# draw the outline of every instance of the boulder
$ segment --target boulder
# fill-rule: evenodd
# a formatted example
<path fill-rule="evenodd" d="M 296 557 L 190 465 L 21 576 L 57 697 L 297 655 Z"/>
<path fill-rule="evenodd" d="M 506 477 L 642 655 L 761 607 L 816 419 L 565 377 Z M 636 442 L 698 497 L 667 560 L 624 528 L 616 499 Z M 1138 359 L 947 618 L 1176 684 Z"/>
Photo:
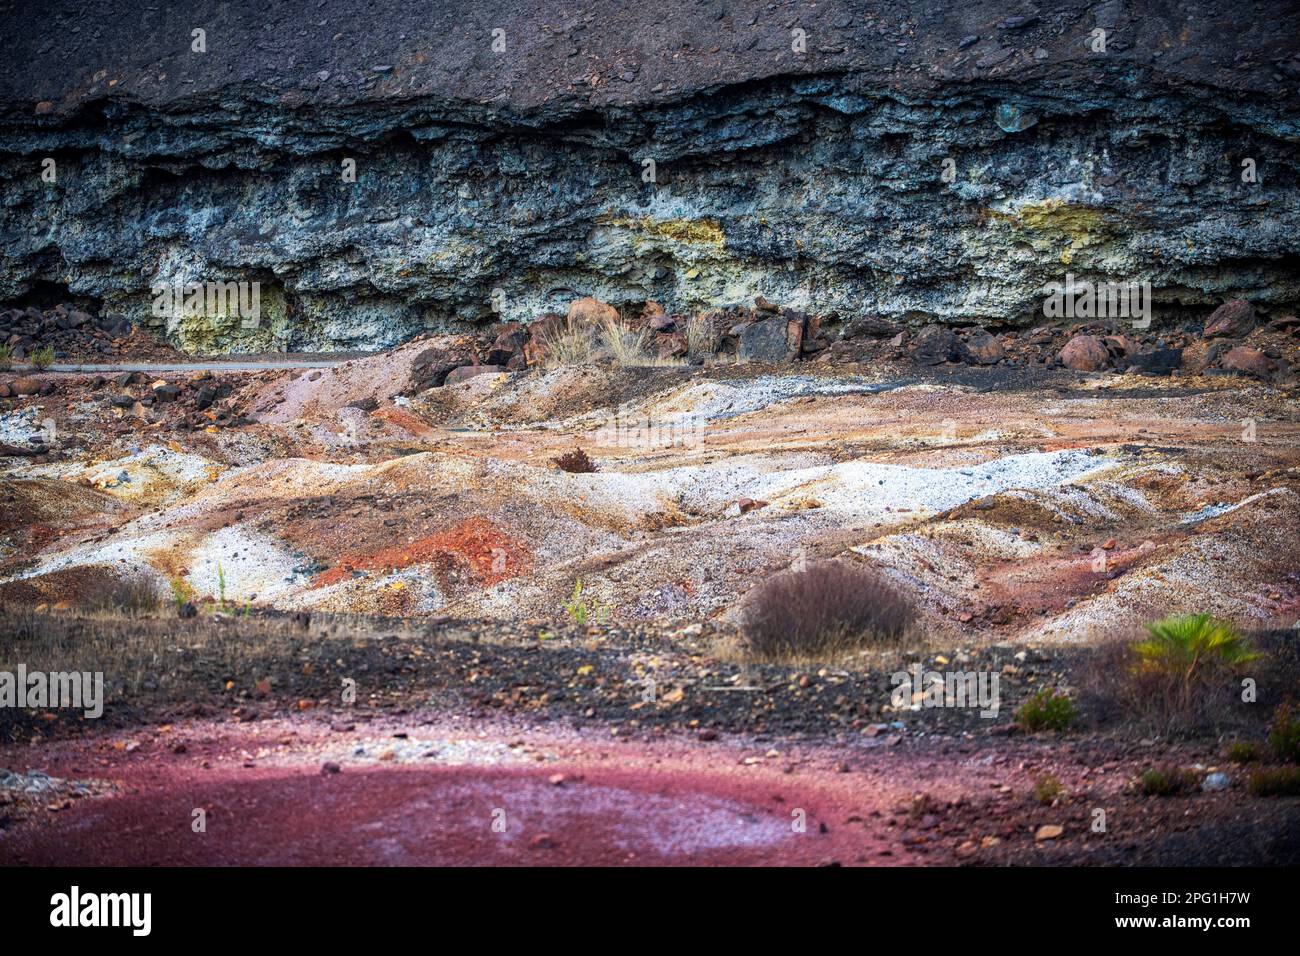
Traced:
<path fill-rule="evenodd" d="M 180 386 L 173 384 L 162 384 L 153 389 L 154 396 L 158 402 L 167 403 L 176 401 L 181 392 Z"/>
<path fill-rule="evenodd" d="M 797 354 L 801 345 L 803 322 L 798 313 L 787 313 L 782 315 L 767 317 L 743 325 L 739 330 L 738 361 L 743 362 L 780 363 L 789 361 Z"/>
<path fill-rule="evenodd" d="M 926 326 L 919 331 L 908 347 L 909 352 L 914 361 L 923 365 L 935 365 L 950 361 L 961 361 L 965 353 L 962 344 L 953 331 L 942 326 L 933 324 Z"/>
<path fill-rule="evenodd" d="M 1270 323 L 1270 326 L 1275 329 L 1293 335 L 1300 333 L 1300 318 L 1295 315 L 1286 315 L 1277 318 Z"/>
<path fill-rule="evenodd" d="M 196 409 L 200 411 L 207 409 L 216 401 L 218 396 L 217 389 L 210 385 L 204 385 L 195 393 L 194 404 Z"/>
<path fill-rule="evenodd" d="M 568 320 L 573 323 L 595 327 L 604 322 L 618 321 L 619 313 L 613 306 L 592 297 L 586 297 L 574 301 L 569 306 L 567 313 Z"/>
<path fill-rule="evenodd" d="M 993 365 L 1005 358 L 1006 350 L 1000 340 L 982 328 L 978 328 L 969 333 L 964 343 L 965 358 L 970 364 L 985 365 Z"/>
<path fill-rule="evenodd" d="M 32 377 L 21 377 L 13 380 L 9 384 L 9 388 L 13 395 L 18 396 L 31 396 L 40 394 L 42 389 L 41 383 L 36 379 Z"/>
<path fill-rule="evenodd" d="M 1112 356 L 1120 358 L 1137 354 L 1140 350 L 1140 345 L 1126 334 L 1103 336 L 1103 343 Z"/>
<path fill-rule="evenodd" d="M 1125 359 L 1126 367 L 1131 370 L 1135 369 L 1142 374 L 1155 375 L 1169 375 L 1176 369 L 1181 367 L 1183 360 L 1183 350 L 1170 348 L 1147 351 L 1129 356 Z"/>
<path fill-rule="evenodd" d="M 900 327 L 895 323 L 883 317 L 874 315 L 863 315 L 855 318 L 846 323 L 841 333 L 841 338 L 845 339 L 858 338 L 890 338 L 898 334 Z"/>
<path fill-rule="evenodd" d="M 557 313 L 545 313 L 532 321 L 528 327 L 529 337 L 524 348 L 524 358 L 528 366 L 538 366 L 545 362 L 548 351 L 548 341 L 566 328 L 568 323 L 566 317 Z"/>
<path fill-rule="evenodd" d="M 1256 314 L 1252 305 L 1247 300 L 1235 299 L 1226 302 L 1213 312 L 1207 322 L 1202 336 L 1207 339 L 1222 337 L 1238 338 L 1249 334 L 1256 326 Z"/>
<path fill-rule="evenodd" d="M 780 316 L 787 321 L 787 343 L 792 352 L 797 353 L 801 350 L 803 339 L 809 334 L 809 328 L 819 326 L 819 321 L 811 319 L 804 313 L 789 309 L 784 309 Z"/>
<path fill-rule="evenodd" d="M 1089 372 L 1098 371 L 1107 367 L 1111 356 L 1102 339 L 1094 335 L 1080 334 L 1072 337 L 1060 351 L 1057 358 L 1065 367 L 1078 371 Z"/>
<path fill-rule="evenodd" d="M 1260 378 L 1268 378 L 1277 368 L 1276 364 L 1263 353 L 1260 349 L 1247 346 L 1239 346 L 1230 350 L 1222 356 L 1221 361 L 1222 368 Z"/>
<path fill-rule="evenodd" d="M 496 335 L 487 352 L 486 359 L 487 364 L 506 365 L 518 354 L 522 353 L 528 339 L 528 331 L 520 322 L 509 322 L 495 327 Z"/>
<path fill-rule="evenodd" d="M 443 385 L 448 374 L 454 369 L 463 365 L 473 364 L 475 357 L 469 349 L 457 350 L 449 350 L 437 348 L 431 348 L 423 351 L 413 360 L 408 380 L 407 392 L 415 393 Z"/>
<path fill-rule="evenodd" d="M 659 312 L 648 317 L 648 324 L 650 329 L 655 332 L 672 332 L 676 328 L 678 317 L 673 315 L 669 315 Z"/>

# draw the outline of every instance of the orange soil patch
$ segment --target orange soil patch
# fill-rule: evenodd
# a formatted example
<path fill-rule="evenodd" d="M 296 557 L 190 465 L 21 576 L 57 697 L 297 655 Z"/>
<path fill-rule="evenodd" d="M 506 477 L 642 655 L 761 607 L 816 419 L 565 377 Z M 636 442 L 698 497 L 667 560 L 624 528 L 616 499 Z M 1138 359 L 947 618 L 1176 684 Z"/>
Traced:
<path fill-rule="evenodd" d="M 383 407 L 370 414 L 373 419 L 379 419 L 415 435 L 419 435 L 431 432 L 435 429 L 414 415 L 400 409 L 389 407 Z"/>
<path fill-rule="evenodd" d="M 528 556 L 527 551 L 492 522 L 477 516 L 465 520 L 444 531 L 403 544 L 395 545 L 368 552 L 355 552 L 342 557 L 337 565 L 319 574 L 313 582 L 313 587 L 324 587 L 347 579 L 353 570 L 397 570 L 413 565 L 444 561 L 450 558 L 466 565 L 477 580 L 485 587 L 517 575 L 524 569 Z"/>

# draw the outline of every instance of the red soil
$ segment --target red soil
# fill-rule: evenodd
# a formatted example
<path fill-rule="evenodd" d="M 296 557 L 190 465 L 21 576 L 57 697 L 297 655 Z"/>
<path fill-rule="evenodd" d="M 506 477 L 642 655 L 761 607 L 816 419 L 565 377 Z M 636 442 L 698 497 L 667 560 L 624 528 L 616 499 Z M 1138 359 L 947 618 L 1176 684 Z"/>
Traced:
<path fill-rule="evenodd" d="M 842 825 L 854 799 L 806 778 L 784 775 L 778 767 L 712 766 L 684 755 L 648 754 L 634 744 L 619 745 L 616 761 L 577 754 L 537 765 L 475 766 L 345 765 L 339 773 L 323 772 L 317 762 L 262 767 L 241 763 L 240 754 L 267 741 L 248 736 L 227 738 L 217 747 L 198 747 L 213 760 L 155 751 L 146 757 L 113 751 L 111 776 L 123 787 L 118 795 L 80 800 L 32 825 L 0 834 L 0 863 L 7 865 L 530 865 L 819 864 L 833 860 L 866 862 L 869 851 L 861 827 Z M 95 753 L 72 743 L 52 760 L 51 772 L 67 773 L 66 759 L 84 766 Z M 206 811 L 206 833 L 192 827 L 196 807 Z"/>
<path fill-rule="evenodd" d="M 403 545 L 395 545 L 368 552 L 352 552 L 342 557 L 336 565 L 318 575 L 314 580 L 314 587 L 324 587 L 347 579 L 354 570 L 392 571 L 418 564 L 439 564 L 449 558 L 467 566 L 481 586 L 488 586 L 518 575 L 527 564 L 528 554 L 519 543 L 511 538 L 494 523 L 483 517 L 471 517 L 444 531 L 424 537 Z"/>

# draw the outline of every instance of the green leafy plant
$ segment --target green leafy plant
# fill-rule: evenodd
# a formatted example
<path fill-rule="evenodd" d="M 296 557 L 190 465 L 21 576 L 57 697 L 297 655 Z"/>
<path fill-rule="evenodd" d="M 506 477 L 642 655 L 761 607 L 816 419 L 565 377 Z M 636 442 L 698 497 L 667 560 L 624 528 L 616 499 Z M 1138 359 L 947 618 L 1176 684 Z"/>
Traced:
<path fill-rule="evenodd" d="M 226 581 L 222 564 L 219 561 L 217 566 L 218 580 L 219 606 L 223 612 L 227 610 L 226 587 Z"/>
<path fill-rule="evenodd" d="M 192 601 L 193 592 L 188 582 L 180 576 L 173 578 L 169 581 L 173 600 L 179 616 L 182 612 L 184 606 Z"/>
<path fill-rule="evenodd" d="M 1264 768 L 1254 771 L 1247 779 L 1247 789 L 1254 796 L 1300 796 L 1300 767 L 1285 766 L 1287 767 Z"/>
<path fill-rule="evenodd" d="M 1176 668 L 1188 675 L 1195 675 L 1197 668 L 1209 663 L 1239 665 L 1258 659 L 1261 655 L 1252 648 L 1248 640 L 1229 622 L 1214 618 L 1206 614 L 1167 617 L 1146 626 L 1151 637 L 1135 644 L 1134 649 L 1141 658 L 1154 664 Z"/>
<path fill-rule="evenodd" d="M 1172 765 L 1149 768 L 1138 777 L 1138 786 L 1142 793 L 1149 796 L 1169 797 L 1192 792 L 1197 788 L 1199 778 L 1195 772 Z"/>
<path fill-rule="evenodd" d="M 1025 702 L 1016 712 L 1017 721 L 1027 730 L 1031 732 L 1050 730 L 1061 732 L 1067 731 L 1077 715 L 1074 703 L 1068 694 L 1055 688 L 1042 688 Z"/>
<path fill-rule="evenodd" d="M 29 361 L 32 367 L 38 370 L 45 370 L 54 364 L 55 358 L 54 348 L 46 346 L 36 350 L 29 355 Z"/>
<path fill-rule="evenodd" d="M 1149 637 L 1132 645 L 1139 671 L 1158 680 L 1170 713 L 1192 714 L 1199 697 L 1223 670 L 1236 668 L 1262 657 L 1230 622 L 1213 618 L 1208 613 L 1167 617 L 1147 625 Z"/>
<path fill-rule="evenodd" d="M 1300 707 L 1288 700 L 1275 709 L 1269 729 L 1268 741 L 1270 749 L 1278 760 L 1289 763 L 1300 763 Z"/>
<path fill-rule="evenodd" d="M 582 595 L 582 583 L 579 577 L 575 582 L 574 590 L 569 601 L 564 604 L 564 610 L 573 621 L 580 626 L 586 626 L 592 619 L 602 622 L 608 617 L 608 608 L 598 603 L 589 607 Z"/>
<path fill-rule="evenodd" d="M 0 371 L 8 371 L 11 366 L 13 358 L 13 350 L 11 346 L 6 343 L 0 342 Z"/>

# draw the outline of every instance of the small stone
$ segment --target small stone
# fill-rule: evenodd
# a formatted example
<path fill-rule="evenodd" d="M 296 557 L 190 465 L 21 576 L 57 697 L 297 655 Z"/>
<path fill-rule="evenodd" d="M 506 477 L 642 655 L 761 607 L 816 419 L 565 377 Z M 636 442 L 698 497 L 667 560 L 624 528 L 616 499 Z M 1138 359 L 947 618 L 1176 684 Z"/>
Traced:
<path fill-rule="evenodd" d="M 1039 827 L 1035 833 L 1035 842 L 1041 842 L 1053 840 L 1060 838 L 1064 833 L 1064 827 L 1060 825 L 1050 825 L 1046 824 Z"/>
<path fill-rule="evenodd" d="M 1226 773 L 1220 772 L 1215 772 L 1208 775 L 1202 783 L 1202 790 L 1208 792 L 1222 791 L 1228 789 L 1230 782 L 1230 778 Z"/>

